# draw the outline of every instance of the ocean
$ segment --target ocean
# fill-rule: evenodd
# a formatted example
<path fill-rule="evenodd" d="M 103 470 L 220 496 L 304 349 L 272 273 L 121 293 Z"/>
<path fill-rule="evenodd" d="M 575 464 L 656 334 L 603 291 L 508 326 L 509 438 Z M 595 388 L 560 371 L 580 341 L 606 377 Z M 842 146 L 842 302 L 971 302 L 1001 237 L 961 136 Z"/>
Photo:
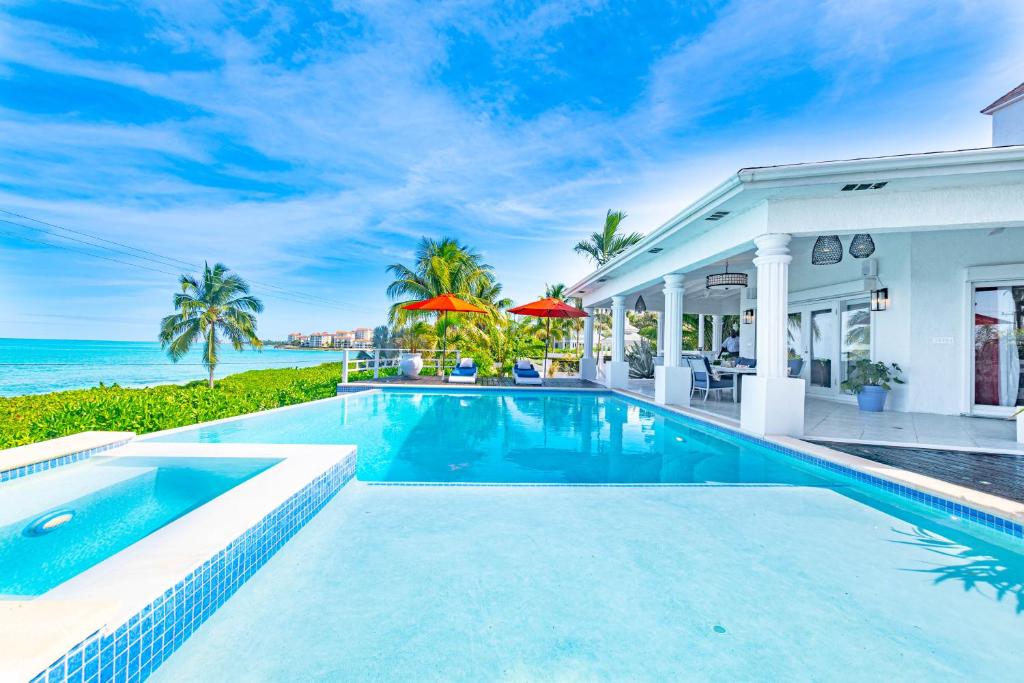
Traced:
<path fill-rule="evenodd" d="M 138 387 L 206 379 L 208 373 L 201 363 L 201 352 L 197 346 L 177 363 L 171 361 L 158 342 L 109 341 L 0 338 L 0 397 L 94 387 L 101 383 Z M 237 352 L 226 345 L 221 345 L 221 360 L 216 369 L 215 377 L 221 378 L 227 375 L 254 369 L 315 366 L 322 363 L 341 361 L 341 353 L 266 348 L 261 352 L 249 350 Z"/>

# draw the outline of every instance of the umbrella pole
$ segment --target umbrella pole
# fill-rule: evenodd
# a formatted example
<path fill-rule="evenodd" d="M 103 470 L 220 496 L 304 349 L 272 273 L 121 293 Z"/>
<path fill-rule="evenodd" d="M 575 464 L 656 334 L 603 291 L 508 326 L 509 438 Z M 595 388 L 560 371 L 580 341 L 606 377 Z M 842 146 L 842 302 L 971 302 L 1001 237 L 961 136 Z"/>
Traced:
<path fill-rule="evenodd" d="M 549 351 L 550 335 L 550 317 L 546 319 L 546 327 L 545 350 L 545 354 L 543 366 L 544 370 L 544 377 L 547 378 L 547 364 Z"/>
<path fill-rule="evenodd" d="M 444 313 L 444 322 L 442 328 L 442 332 L 443 336 L 442 341 L 442 361 L 439 374 L 442 378 L 444 377 L 446 354 L 447 330 L 447 309 Z"/>

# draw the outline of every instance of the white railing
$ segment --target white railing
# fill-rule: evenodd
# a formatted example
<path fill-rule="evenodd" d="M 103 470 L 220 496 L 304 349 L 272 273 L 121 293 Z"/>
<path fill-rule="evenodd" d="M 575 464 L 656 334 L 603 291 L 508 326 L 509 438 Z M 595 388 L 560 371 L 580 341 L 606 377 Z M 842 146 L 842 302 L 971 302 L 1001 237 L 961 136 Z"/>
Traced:
<path fill-rule="evenodd" d="M 395 368 L 399 367 L 402 354 L 413 350 L 404 348 L 373 348 L 371 349 L 346 349 L 342 351 L 342 375 L 341 382 L 345 384 L 349 383 L 350 373 L 371 371 L 374 379 L 379 378 L 382 370 Z M 442 362 L 442 349 L 418 349 L 414 352 L 422 354 L 423 370 L 432 370 L 436 373 Z M 461 359 L 461 351 L 457 349 L 448 349 L 445 356 L 444 367 L 445 371 L 456 366 Z M 354 358 L 354 356 L 366 353 L 369 357 Z"/>

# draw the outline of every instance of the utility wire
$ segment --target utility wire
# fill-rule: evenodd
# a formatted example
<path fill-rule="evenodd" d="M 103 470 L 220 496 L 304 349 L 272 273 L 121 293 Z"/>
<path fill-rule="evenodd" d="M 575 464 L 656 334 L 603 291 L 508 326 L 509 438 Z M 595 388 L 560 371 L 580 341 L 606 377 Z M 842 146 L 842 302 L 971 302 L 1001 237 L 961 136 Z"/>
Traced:
<path fill-rule="evenodd" d="M 117 249 L 74 238 L 42 228 L 0 218 L 0 222 L 43 233 L 56 237 L 137 259 L 148 261 L 163 266 L 177 267 L 176 263 L 194 270 L 199 270 L 200 266 L 179 259 L 111 240 L 83 231 L 69 228 L 4 209 L 0 209 L 4 214 L 88 238 L 92 240 L 124 248 Z M 273 284 L 250 279 L 249 282 L 282 292 L 276 297 L 296 303 L 319 303 L 334 306 L 344 310 L 354 308 L 369 311 L 373 309 L 350 302 L 341 302 L 305 292 L 287 289 Z M 67 248 L 52 243 L 29 240 L 59 248 Z M 141 267 L 127 262 L 108 258 L 114 262 Z M 84 254 L 106 258 L 89 252 L 77 250 Z M 177 276 L 181 273 L 168 273 L 164 271 L 154 271 Z"/>

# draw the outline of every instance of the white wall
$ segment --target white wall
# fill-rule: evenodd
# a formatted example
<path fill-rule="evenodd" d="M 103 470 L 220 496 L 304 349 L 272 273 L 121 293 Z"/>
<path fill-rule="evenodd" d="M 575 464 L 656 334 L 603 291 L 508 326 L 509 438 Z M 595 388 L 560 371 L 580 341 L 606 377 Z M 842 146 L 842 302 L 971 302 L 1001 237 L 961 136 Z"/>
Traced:
<path fill-rule="evenodd" d="M 995 112 L 992 121 L 992 146 L 1015 145 L 1024 145 L 1024 100 L 1019 100 Z"/>
<path fill-rule="evenodd" d="M 967 338 L 967 322 L 971 304 L 965 293 L 965 269 L 969 267 L 1020 263 L 1019 277 L 1024 279 L 1024 229 L 1012 228 L 994 236 L 982 231 L 920 233 L 912 235 L 912 255 L 911 276 L 913 303 L 911 321 L 913 336 L 913 371 L 909 385 L 912 410 L 945 414 L 961 413 L 971 378 L 964 374 L 964 361 L 973 350 L 973 339 Z M 951 338 L 953 343 L 943 343 Z"/>

